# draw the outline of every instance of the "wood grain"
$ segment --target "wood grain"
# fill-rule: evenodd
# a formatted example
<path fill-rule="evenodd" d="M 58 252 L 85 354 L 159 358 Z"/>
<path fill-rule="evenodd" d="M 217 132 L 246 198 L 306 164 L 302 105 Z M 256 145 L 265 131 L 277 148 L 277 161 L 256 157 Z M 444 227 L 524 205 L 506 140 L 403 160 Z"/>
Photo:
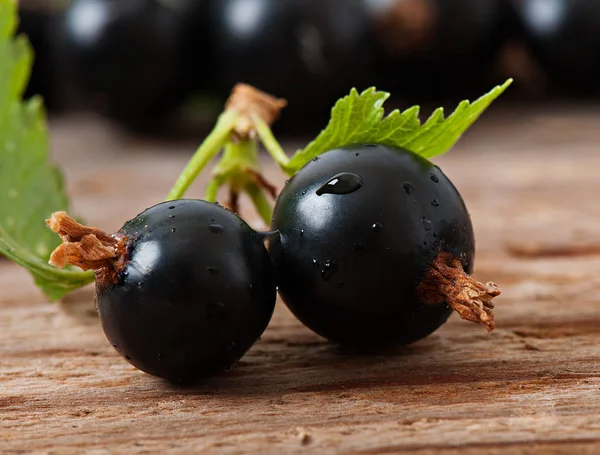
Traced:
<path fill-rule="evenodd" d="M 506 245 L 599 245 L 600 149 L 596 146 L 600 112 L 561 108 L 542 113 L 499 109 L 485 117 L 452 153 L 437 161 L 464 195 L 474 221 L 478 243 L 476 274 L 482 280 L 494 280 L 504 289 L 496 310 L 497 328 L 492 333 L 454 317 L 432 336 L 411 346 L 381 355 L 355 355 L 339 350 L 305 328 L 278 302 L 276 313 L 265 335 L 235 368 L 194 387 L 176 387 L 138 371 L 120 359 L 105 339 L 94 316 L 92 291 L 80 290 L 60 304 L 47 304 L 26 272 L 6 261 L 0 261 L 0 453 L 91 454 L 201 453 L 222 454 L 250 453 L 255 454 L 311 453 L 326 454 L 595 454 L 600 453 L 600 276 L 600 255 L 512 256 Z M 145 143 L 119 136 L 97 122 L 84 119 L 53 123 L 53 154 L 64 169 L 76 212 L 96 227 L 111 231 L 163 197 L 192 151 L 193 145 Z M 268 176 L 281 186 L 283 177 L 270 168 Z M 203 183 L 199 181 L 190 194 L 201 196 Z M 245 212 L 250 221 L 257 223 L 256 215 Z"/>

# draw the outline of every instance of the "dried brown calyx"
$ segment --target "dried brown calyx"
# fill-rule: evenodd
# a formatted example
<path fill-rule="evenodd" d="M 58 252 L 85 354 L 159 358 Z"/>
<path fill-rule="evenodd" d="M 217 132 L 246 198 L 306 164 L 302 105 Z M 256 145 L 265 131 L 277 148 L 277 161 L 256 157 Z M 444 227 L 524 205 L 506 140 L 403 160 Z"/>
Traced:
<path fill-rule="evenodd" d="M 115 273 L 122 269 L 126 250 L 126 238 L 117 234 L 108 234 L 98 229 L 82 225 L 62 211 L 52 213 L 51 219 L 46 220 L 46 224 L 61 237 L 63 243 L 54 250 L 50 257 L 49 264 L 59 268 L 63 268 L 70 264 L 85 270 L 92 270 L 105 273 Z"/>
<path fill-rule="evenodd" d="M 253 139 L 256 135 L 256 129 L 254 123 L 253 116 L 258 116 L 269 126 L 279 118 L 281 111 L 287 104 L 286 100 L 277 98 L 246 84 L 239 83 L 233 89 L 225 107 L 229 110 L 237 112 L 240 116 L 234 130 L 235 134 L 242 140 Z"/>
<path fill-rule="evenodd" d="M 460 259 L 451 253 L 441 252 L 433 261 L 417 289 L 420 299 L 426 304 L 437 304 L 441 302 L 447 302 L 463 319 L 484 325 L 489 332 L 495 328 L 493 309 L 494 307 L 493 298 L 500 295 L 501 291 L 495 283 L 491 282 L 484 284 L 474 279 L 464 271 Z"/>

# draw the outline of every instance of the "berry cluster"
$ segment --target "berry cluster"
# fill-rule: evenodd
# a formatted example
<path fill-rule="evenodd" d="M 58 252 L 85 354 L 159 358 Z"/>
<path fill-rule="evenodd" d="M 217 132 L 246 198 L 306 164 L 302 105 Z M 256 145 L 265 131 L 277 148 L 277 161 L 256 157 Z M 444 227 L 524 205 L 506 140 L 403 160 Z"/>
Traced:
<path fill-rule="evenodd" d="M 480 284 L 469 276 L 473 269 L 474 237 L 469 215 L 458 191 L 437 166 L 409 151 L 377 145 L 365 144 L 328 151 L 307 164 L 289 180 L 276 202 L 269 234 L 258 233 L 233 212 L 220 205 L 201 200 L 183 199 L 161 203 L 144 211 L 112 235 L 79 224 L 63 212 L 55 213 L 47 224 L 64 239 L 50 260 L 57 267 L 73 264 L 96 273 L 97 307 L 105 334 L 118 352 L 130 363 L 148 373 L 176 382 L 192 381 L 229 368 L 245 354 L 267 327 L 274 308 L 277 285 L 282 300 L 306 326 L 330 340 L 350 347 L 385 347 L 407 344 L 427 336 L 441 326 L 455 309 L 465 319 L 481 323 L 491 330 L 494 326 L 491 299 L 500 293 L 494 283 Z"/>
<path fill-rule="evenodd" d="M 91 110 L 104 114 L 124 128 L 146 133 L 177 132 L 188 121 L 196 121 L 226 98 L 232 85 L 241 80 L 288 99 L 296 109 L 277 126 L 290 134 L 315 131 L 327 117 L 329 106 L 351 86 L 376 85 L 392 92 L 397 105 L 430 102 L 437 104 L 472 96 L 499 76 L 516 75 L 522 95 L 598 97 L 600 68 L 599 50 L 600 2 L 587 0 L 80 0 L 60 1 L 20 0 L 20 31 L 28 36 L 35 50 L 36 60 L 27 95 L 42 94 L 49 108 Z"/>
<path fill-rule="evenodd" d="M 490 81 L 511 15 L 507 13 L 506 0 L 184 0 L 81 0 L 46 2 L 24 0 L 20 2 L 21 29 L 33 41 L 38 59 L 28 95 L 42 93 L 50 105 L 70 109 L 90 109 L 104 114 L 126 128 L 151 134 L 192 110 L 195 118 L 226 98 L 232 85 L 239 81 L 258 86 L 287 99 L 296 108 L 278 126 L 295 135 L 299 129 L 311 132 L 327 120 L 328 107 L 351 86 L 377 85 L 392 90 L 401 104 L 470 97 Z"/>

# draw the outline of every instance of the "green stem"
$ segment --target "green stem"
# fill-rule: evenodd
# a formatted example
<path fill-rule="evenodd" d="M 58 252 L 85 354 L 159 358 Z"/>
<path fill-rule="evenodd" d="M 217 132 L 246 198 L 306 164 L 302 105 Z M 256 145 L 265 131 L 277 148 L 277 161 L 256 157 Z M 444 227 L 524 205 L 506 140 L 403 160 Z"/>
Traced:
<path fill-rule="evenodd" d="M 226 142 L 223 153 L 219 162 L 213 171 L 213 177 L 206 187 L 205 200 L 212 202 L 216 202 L 218 189 L 227 182 L 232 191 L 239 191 L 247 186 L 249 180 L 248 169 L 258 172 L 259 168 L 258 147 L 255 140 L 246 140 L 238 142 Z"/>
<path fill-rule="evenodd" d="M 186 166 L 173 187 L 168 194 L 166 200 L 171 200 L 180 199 L 185 193 L 199 174 L 207 164 L 220 150 L 229 139 L 231 132 L 235 125 L 238 119 L 237 114 L 233 112 L 225 111 L 219 118 L 215 127 L 200 146 Z"/>
<path fill-rule="evenodd" d="M 216 176 L 210 181 L 206 187 L 204 199 L 209 202 L 215 202 L 217 199 L 217 195 L 219 188 L 223 185 L 225 180 L 224 176 Z"/>
<path fill-rule="evenodd" d="M 229 170 L 234 169 L 241 171 L 247 168 L 257 169 L 259 164 L 258 155 L 258 148 L 255 140 L 244 140 L 246 141 L 234 142 L 229 142 L 225 144 L 225 149 L 221 160 L 215 169 L 215 175 L 221 175 L 227 173 Z"/>
<path fill-rule="evenodd" d="M 254 204 L 259 214 L 263 220 L 268 226 L 271 222 L 273 210 L 271 205 L 264 193 L 261 189 L 254 184 L 250 184 L 245 187 L 247 192 Z"/>
<path fill-rule="evenodd" d="M 286 170 L 289 163 L 289 159 L 283 149 L 274 136 L 268 125 L 258 115 L 254 115 L 253 120 L 258 134 L 264 147 L 282 169 Z"/>

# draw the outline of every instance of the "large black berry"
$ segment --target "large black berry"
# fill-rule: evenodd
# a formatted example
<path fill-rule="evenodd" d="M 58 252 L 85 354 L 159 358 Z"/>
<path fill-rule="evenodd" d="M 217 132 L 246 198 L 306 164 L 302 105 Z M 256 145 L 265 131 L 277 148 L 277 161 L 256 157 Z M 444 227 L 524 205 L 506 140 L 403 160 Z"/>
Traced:
<path fill-rule="evenodd" d="M 273 268 L 262 238 L 234 213 L 221 206 L 198 200 L 180 200 L 160 204 L 148 209 L 124 225 L 119 232 L 111 236 L 95 231 L 88 231 L 85 236 L 78 235 L 63 219 L 54 217 L 72 241 L 79 241 L 82 260 L 71 263 L 96 270 L 97 307 L 105 334 L 112 345 L 131 364 L 148 373 L 174 381 L 190 381 L 228 368 L 244 355 L 266 328 L 274 308 L 276 293 Z M 103 245 L 90 247 L 98 254 L 86 255 L 86 246 L 90 236 L 94 237 Z M 93 258 L 105 256 L 94 264 Z M 68 251 L 68 244 L 63 244 L 62 249 Z"/>
<path fill-rule="evenodd" d="M 449 302 L 457 296 L 447 296 L 453 280 L 464 281 L 473 270 L 474 238 L 471 222 L 463 201 L 457 190 L 439 168 L 425 159 L 406 151 L 380 146 L 365 145 L 333 150 L 310 162 L 293 177 L 280 194 L 273 217 L 272 228 L 280 231 L 280 241 L 272 243 L 271 250 L 278 265 L 280 295 L 294 314 L 311 329 L 330 340 L 353 346 L 393 345 L 409 343 L 427 336 L 443 324 L 453 311 Z M 486 312 L 481 318 L 493 326 L 491 315 Z"/>

